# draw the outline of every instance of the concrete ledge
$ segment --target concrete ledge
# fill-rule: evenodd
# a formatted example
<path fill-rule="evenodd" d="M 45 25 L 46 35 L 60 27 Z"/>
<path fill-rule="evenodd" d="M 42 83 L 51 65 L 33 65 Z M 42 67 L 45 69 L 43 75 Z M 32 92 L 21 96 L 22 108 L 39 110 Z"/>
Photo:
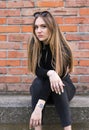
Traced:
<path fill-rule="evenodd" d="M 12 95 L 14 96 L 8 95 L 0 95 L 0 123 L 27 123 L 29 122 L 29 118 L 31 113 L 31 96 L 24 96 Z M 84 122 L 89 122 L 89 96 L 75 96 L 71 102 L 70 103 L 71 110 L 72 114 L 72 118 L 74 123 L 79 122 L 77 123 Z M 51 105 L 50 105 L 46 107 L 44 119 L 44 123 L 48 124 L 53 123 L 58 123 L 60 119 L 59 118 L 55 110 L 55 106 Z"/>

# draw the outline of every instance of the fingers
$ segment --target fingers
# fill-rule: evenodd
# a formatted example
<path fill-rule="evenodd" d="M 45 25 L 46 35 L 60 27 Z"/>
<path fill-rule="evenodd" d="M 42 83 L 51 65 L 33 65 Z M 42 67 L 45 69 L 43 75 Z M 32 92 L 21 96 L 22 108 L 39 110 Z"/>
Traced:
<path fill-rule="evenodd" d="M 41 119 L 38 120 L 30 119 L 30 124 L 29 128 L 31 129 L 37 127 L 35 126 L 41 125 Z"/>
<path fill-rule="evenodd" d="M 63 81 L 59 82 L 55 81 L 57 82 L 51 82 L 51 89 L 54 93 L 54 91 L 57 93 L 59 93 L 59 95 L 64 92 L 64 87 L 65 85 L 61 82 Z"/>
<path fill-rule="evenodd" d="M 64 90 L 64 86 L 66 86 L 62 83 L 61 82 L 60 89 L 63 94 Z"/>
<path fill-rule="evenodd" d="M 60 87 L 58 83 L 56 82 L 57 83 L 53 84 L 53 90 L 57 93 L 61 92 L 60 91 Z"/>
<path fill-rule="evenodd" d="M 29 128 L 31 129 L 37 127 L 39 125 L 41 125 L 42 113 L 43 112 L 38 109 L 35 109 L 31 115 L 31 116 L 29 124 Z"/>
<path fill-rule="evenodd" d="M 51 88 L 51 89 L 54 93 L 55 90 L 55 92 L 60 94 L 64 92 L 64 86 L 65 86 L 62 81 L 58 74 L 55 72 L 56 73 L 52 73 L 49 77 Z"/>
<path fill-rule="evenodd" d="M 52 81 L 50 84 L 51 85 L 51 89 L 54 93 L 54 90 L 55 92 Z"/>

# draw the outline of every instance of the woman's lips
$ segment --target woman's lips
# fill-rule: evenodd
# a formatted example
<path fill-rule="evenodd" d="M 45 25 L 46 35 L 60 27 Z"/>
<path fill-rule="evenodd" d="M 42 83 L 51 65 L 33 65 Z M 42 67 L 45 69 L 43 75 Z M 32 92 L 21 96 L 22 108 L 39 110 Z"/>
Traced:
<path fill-rule="evenodd" d="M 38 35 L 39 38 L 43 37 L 43 35 Z"/>

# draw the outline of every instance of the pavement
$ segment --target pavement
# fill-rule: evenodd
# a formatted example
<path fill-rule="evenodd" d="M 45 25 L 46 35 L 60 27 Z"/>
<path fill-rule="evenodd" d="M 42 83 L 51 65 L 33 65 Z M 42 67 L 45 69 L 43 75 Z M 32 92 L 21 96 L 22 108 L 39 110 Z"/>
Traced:
<path fill-rule="evenodd" d="M 12 123 L 28 123 L 29 121 L 29 120 L 31 113 L 31 96 L 29 95 L 0 95 L 0 121 L 1 125 L 3 123 L 7 124 Z M 71 112 L 73 121 L 74 123 L 89 122 L 89 96 L 76 95 L 72 100 L 70 103 Z M 44 123 L 46 124 L 50 124 L 54 123 L 52 124 L 58 123 L 60 119 L 59 118 L 56 112 L 55 107 L 54 105 L 47 105 L 47 106 L 45 110 Z"/>

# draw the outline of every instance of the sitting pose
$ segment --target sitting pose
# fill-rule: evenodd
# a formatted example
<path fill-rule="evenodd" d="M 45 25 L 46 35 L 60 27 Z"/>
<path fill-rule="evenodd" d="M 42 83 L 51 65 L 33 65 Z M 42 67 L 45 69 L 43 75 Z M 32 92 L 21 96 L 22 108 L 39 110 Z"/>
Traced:
<path fill-rule="evenodd" d="M 71 123 L 72 123 L 71 119 L 71 115 L 69 106 L 69 102 L 73 97 L 75 93 L 75 87 L 72 82 L 69 74 L 72 70 L 73 66 L 73 59 L 71 50 L 59 27 L 51 13 L 47 11 L 42 11 L 44 12 L 37 12 L 34 14 L 33 31 L 32 37 L 31 37 L 29 41 L 28 52 L 28 63 L 29 71 L 34 74 L 36 75 L 36 77 L 33 82 L 30 88 L 30 89 L 32 96 L 32 112 L 30 120 L 30 128 L 35 128 L 35 130 L 41 130 L 42 121 L 44 112 L 45 104 L 52 102 L 55 106 L 57 111 L 60 118 L 61 124 L 64 129 L 65 130 L 72 130 Z"/>

